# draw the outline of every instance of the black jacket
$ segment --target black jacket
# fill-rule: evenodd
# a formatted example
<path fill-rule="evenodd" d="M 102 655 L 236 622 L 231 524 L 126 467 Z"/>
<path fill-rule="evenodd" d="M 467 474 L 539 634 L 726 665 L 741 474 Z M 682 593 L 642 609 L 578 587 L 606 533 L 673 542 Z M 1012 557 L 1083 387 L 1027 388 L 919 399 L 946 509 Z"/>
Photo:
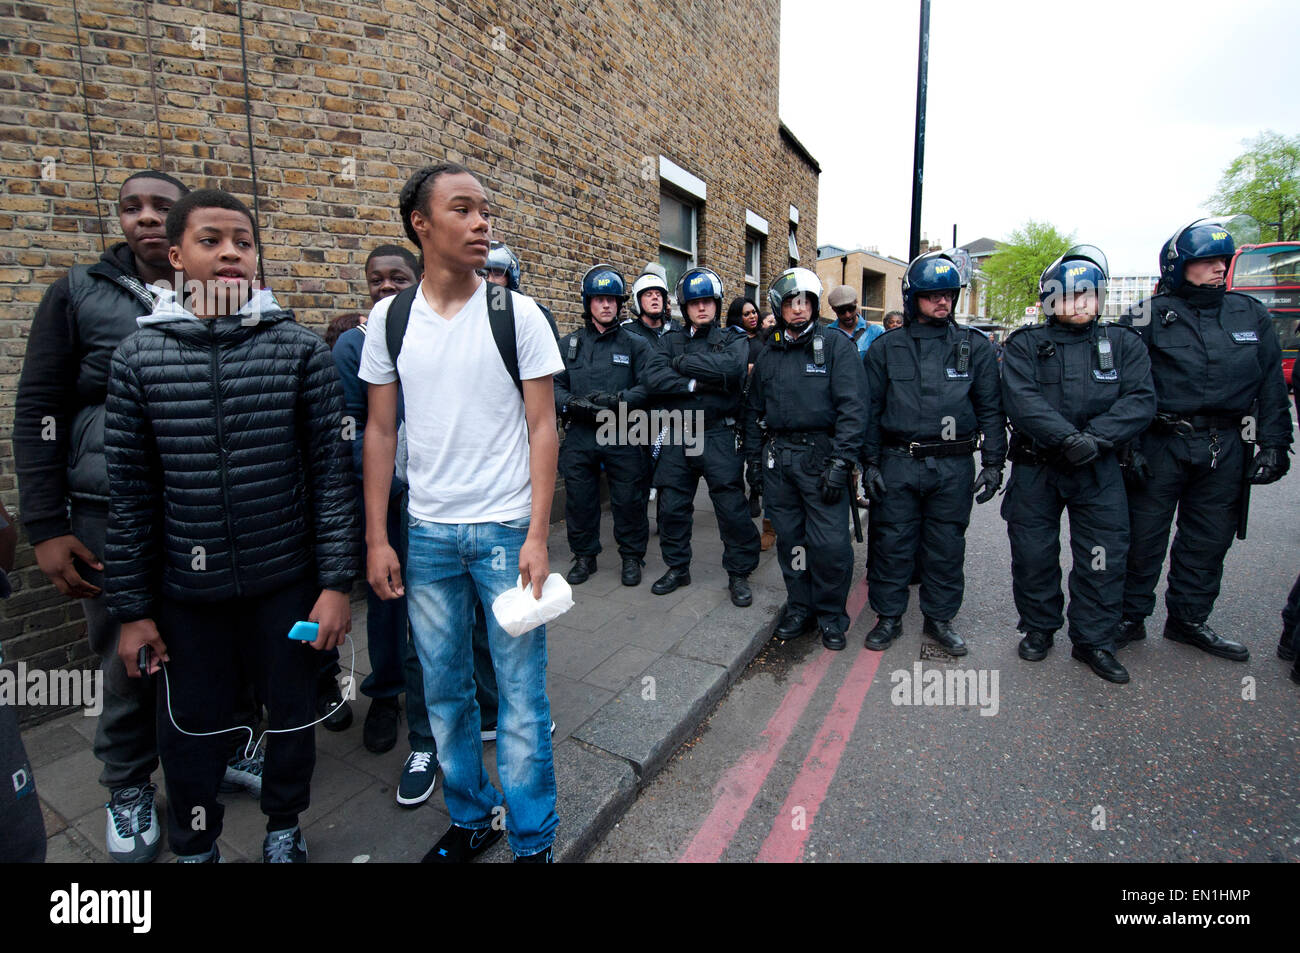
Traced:
<path fill-rule="evenodd" d="M 290 312 L 274 309 L 247 325 L 237 316 L 204 321 L 179 315 L 146 326 L 126 340 L 114 355 L 107 404 L 106 445 L 112 496 L 105 556 L 107 601 L 113 616 L 122 623 L 153 616 L 158 596 L 200 603 L 266 594 L 313 573 L 321 587 L 347 592 L 360 571 L 360 533 L 347 445 L 341 434 L 341 397 L 335 366 L 322 339 L 294 322 Z"/>
<path fill-rule="evenodd" d="M 118 344 L 137 329 L 136 319 L 151 312 L 155 301 L 135 271 L 134 257 L 125 241 L 110 247 L 95 265 L 79 265 L 48 287 L 32 322 L 16 398 L 13 436 L 15 463 L 19 482 L 21 519 L 32 544 L 71 532 L 67 509 L 69 499 L 107 509 L 109 501 L 108 475 L 104 457 L 104 407 L 111 357 Z"/>
<path fill-rule="evenodd" d="M 864 357 L 870 403 L 864 460 L 878 464 L 882 445 L 903 442 L 937 442 L 944 439 L 965 440 L 977 432 L 984 434 L 981 451 L 983 466 L 1003 466 L 1006 454 L 1005 419 L 1002 412 L 998 366 L 995 353 L 987 337 L 977 330 L 957 327 L 949 321 L 941 326 L 912 321 L 893 333 L 883 334 L 872 343 Z M 962 370 L 960 356 L 962 341 L 970 345 L 966 367 Z"/>
<path fill-rule="evenodd" d="M 1056 450 L 1064 439 L 1077 431 L 1086 431 L 1118 447 L 1144 431 L 1155 412 L 1155 393 L 1146 349 L 1140 338 L 1124 327 L 1095 322 L 1078 329 L 1052 322 L 1022 328 L 1009 335 L 1003 351 L 1002 372 L 1003 407 L 1019 441 L 1022 435 L 1048 451 Z M 1101 369 L 1098 342 L 1103 339 L 1110 342 L 1112 370 Z"/>
<path fill-rule="evenodd" d="M 1225 293 L 1219 307 L 1195 307 L 1185 299 L 1172 294 L 1159 294 L 1139 304 L 1120 321 L 1138 332 L 1148 348 L 1159 412 L 1181 416 L 1204 415 L 1245 416 L 1258 399 L 1257 436 L 1260 447 L 1285 449 L 1292 443 L 1292 429 L 1279 341 L 1268 312 L 1257 300 L 1239 293 Z"/>
<path fill-rule="evenodd" d="M 563 415 L 565 406 L 571 397 L 584 397 L 593 392 L 614 393 L 632 410 L 646 406 L 648 392 L 642 381 L 654 349 L 642 338 L 619 324 L 601 334 L 588 319 L 583 327 L 562 338 L 558 344 L 565 368 L 553 378 L 556 412 Z M 588 421 L 579 420 L 580 425 L 595 426 Z"/>
<path fill-rule="evenodd" d="M 761 445 L 759 420 L 765 421 L 768 432 L 789 431 L 827 434 L 831 446 L 829 456 L 856 463 L 860 456 L 867 425 L 866 379 L 856 345 L 844 335 L 824 328 L 811 328 L 792 343 L 783 330 L 774 332 L 759 353 L 749 386 L 745 442 L 747 460 L 758 462 Z M 822 339 L 822 360 L 817 362 L 815 340 Z"/>
<path fill-rule="evenodd" d="M 682 329 L 681 323 L 666 315 L 659 329 L 649 328 L 637 315 L 632 315 L 621 322 L 620 326 L 626 330 L 637 335 L 647 343 L 657 349 L 661 347 L 664 335 L 671 331 Z"/>
<path fill-rule="evenodd" d="M 724 425 L 726 418 L 739 423 L 742 407 L 741 399 L 747 376 L 749 343 L 745 334 L 721 326 L 716 321 L 701 332 L 692 334 L 688 329 L 671 330 L 663 335 L 660 351 L 654 355 L 648 366 L 645 381 L 655 406 L 673 410 L 704 412 L 704 426 L 708 429 Z"/>

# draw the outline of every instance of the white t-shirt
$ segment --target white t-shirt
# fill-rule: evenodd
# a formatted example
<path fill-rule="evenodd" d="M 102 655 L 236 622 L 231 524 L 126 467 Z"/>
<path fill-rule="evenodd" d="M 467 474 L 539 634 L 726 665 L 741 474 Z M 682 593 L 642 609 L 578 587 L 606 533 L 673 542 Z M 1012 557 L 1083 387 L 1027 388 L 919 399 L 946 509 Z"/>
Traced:
<path fill-rule="evenodd" d="M 531 515 L 531 487 L 527 425 L 523 402 L 495 344 L 487 312 L 486 281 L 482 281 L 460 312 L 449 320 L 435 313 L 421 289 L 415 296 L 396 374 L 386 344 L 386 317 L 394 295 L 377 302 L 370 313 L 358 376 L 368 383 L 385 384 L 401 378 L 405 409 L 408 452 L 409 512 L 418 519 L 441 523 L 503 522 Z M 557 374 L 564 368 L 551 327 L 532 298 L 512 292 L 519 370 L 522 381 Z"/>

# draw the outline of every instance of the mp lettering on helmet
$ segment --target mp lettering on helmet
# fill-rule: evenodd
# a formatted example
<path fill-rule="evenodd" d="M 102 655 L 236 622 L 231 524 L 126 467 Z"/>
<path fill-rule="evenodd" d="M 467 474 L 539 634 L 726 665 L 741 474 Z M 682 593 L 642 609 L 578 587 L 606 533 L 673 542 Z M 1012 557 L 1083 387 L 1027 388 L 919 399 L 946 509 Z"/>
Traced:
<path fill-rule="evenodd" d="M 1068 269 L 1066 273 L 1067 278 L 1083 274 L 1088 270 L 1085 266 L 1081 266 Z"/>
<path fill-rule="evenodd" d="M 1218 241 L 1228 238 L 1228 233 L 1225 231 L 1216 231 L 1211 234 L 1211 239 Z"/>
<path fill-rule="evenodd" d="M 935 274 L 945 274 L 951 270 L 951 266 L 945 264 L 935 263 L 934 270 Z"/>

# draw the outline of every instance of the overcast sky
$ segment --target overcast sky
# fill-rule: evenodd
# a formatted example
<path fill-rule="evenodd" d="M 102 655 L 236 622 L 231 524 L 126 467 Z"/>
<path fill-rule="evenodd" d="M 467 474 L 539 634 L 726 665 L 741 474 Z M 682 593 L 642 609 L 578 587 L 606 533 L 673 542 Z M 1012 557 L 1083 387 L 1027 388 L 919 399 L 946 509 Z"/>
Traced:
<path fill-rule="evenodd" d="M 1049 222 L 1106 251 L 1114 274 L 1154 274 L 1158 247 L 1176 228 L 1202 213 L 1224 167 L 1242 150 L 1241 141 L 1267 128 L 1290 136 L 1300 131 L 1300 6 L 1293 0 L 1161 0 L 1090 0 L 1087 4 L 1016 0 L 932 0 L 922 230 L 948 247 L 955 222 L 960 244 L 985 236 L 1000 239 L 1030 218 Z M 919 11 L 919 0 L 801 0 L 783 3 L 780 116 L 822 165 L 817 243 L 856 247 L 878 246 L 883 253 L 906 259 L 908 249 Z"/>

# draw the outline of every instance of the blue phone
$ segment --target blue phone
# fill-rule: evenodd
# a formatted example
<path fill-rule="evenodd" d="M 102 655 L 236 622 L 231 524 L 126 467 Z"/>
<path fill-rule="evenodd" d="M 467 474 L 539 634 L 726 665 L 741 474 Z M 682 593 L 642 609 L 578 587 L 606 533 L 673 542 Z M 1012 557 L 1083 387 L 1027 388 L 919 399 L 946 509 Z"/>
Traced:
<path fill-rule="evenodd" d="M 310 642 L 315 641 L 318 637 L 318 623 L 302 621 L 297 621 L 288 633 L 288 637 L 291 639 Z"/>

